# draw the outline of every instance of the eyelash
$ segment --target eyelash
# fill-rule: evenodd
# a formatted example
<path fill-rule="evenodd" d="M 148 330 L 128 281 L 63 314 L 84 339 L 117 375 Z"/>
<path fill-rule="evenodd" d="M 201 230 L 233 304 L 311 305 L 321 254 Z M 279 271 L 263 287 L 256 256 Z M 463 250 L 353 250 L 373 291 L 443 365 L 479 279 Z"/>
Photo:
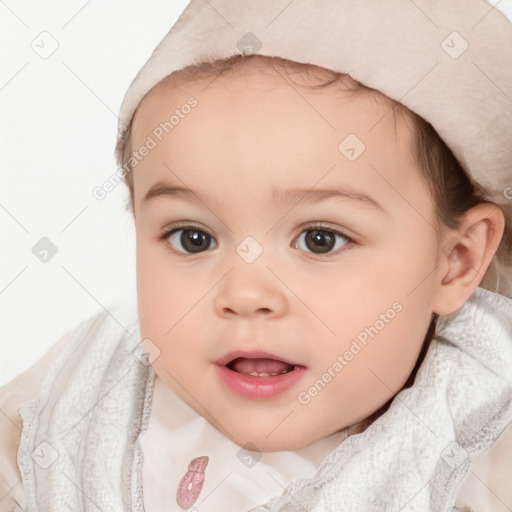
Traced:
<path fill-rule="evenodd" d="M 169 236 L 178 231 L 190 229 L 200 231 L 206 233 L 213 239 L 215 238 L 208 231 L 197 225 L 191 224 L 184 224 L 186 225 L 173 226 L 172 229 L 165 229 L 158 237 L 159 241 L 174 255 L 182 257 L 193 256 L 207 251 L 202 251 L 198 253 L 190 253 L 174 250 L 168 240 Z M 335 234 L 345 239 L 347 243 L 341 248 L 334 252 L 323 254 L 307 253 L 316 256 L 330 257 L 339 253 L 340 251 L 351 250 L 354 243 L 354 240 L 343 232 L 325 225 L 319 223 L 305 226 L 296 238 L 297 240 L 301 234 L 307 231 L 323 231 Z"/>

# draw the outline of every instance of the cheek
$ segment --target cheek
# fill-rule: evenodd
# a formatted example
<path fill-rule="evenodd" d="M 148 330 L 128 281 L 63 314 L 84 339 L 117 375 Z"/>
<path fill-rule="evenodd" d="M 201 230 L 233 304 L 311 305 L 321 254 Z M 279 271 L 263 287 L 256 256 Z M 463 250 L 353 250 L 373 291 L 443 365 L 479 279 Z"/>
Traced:
<path fill-rule="evenodd" d="M 320 364 L 314 368 L 317 378 L 336 362 L 338 355 L 347 354 L 342 372 L 336 380 L 340 386 L 338 392 L 346 394 L 347 400 L 369 399 L 378 401 L 390 395 L 389 387 L 395 391 L 401 388 L 414 367 L 431 320 L 431 302 L 435 285 L 435 277 L 431 272 L 436 266 L 435 240 L 429 240 L 427 233 L 424 239 L 413 243 L 409 240 L 392 241 L 378 251 L 362 251 L 337 275 L 333 275 L 334 282 L 323 290 L 324 297 L 332 297 L 329 301 L 314 301 L 314 294 L 308 295 L 311 307 L 333 330 L 330 334 L 325 328 L 317 343 Z"/>
<path fill-rule="evenodd" d="M 367 248 L 354 251 L 352 255 L 339 265 L 333 265 L 327 273 L 317 274 L 306 280 L 300 278 L 296 284 L 297 295 L 307 298 L 307 304 L 337 335 L 343 333 L 345 337 L 353 337 L 379 319 L 379 315 L 384 313 L 397 302 L 407 311 L 416 311 L 423 316 L 430 306 L 434 290 L 434 276 L 432 272 L 437 264 L 435 249 L 426 242 L 417 247 L 405 240 L 396 240 L 377 248 Z"/>
<path fill-rule="evenodd" d="M 200 306 L 200 300 L 204 292 L 201 276 L 196 274 L 192 280 L 188 271 L 178 265 L 171 265 L 164 249 L 156 246 L 157 242 L 147 241 L 141 244 L 138 239 L 136 265 L 138 307 L 140 328 L 142 337 L 152 339 L 159 348 L 164 352 L 171 341 L 176 337 L 183 325 L 187 325 L 187 316 L 194 317 L 192 309 Z"/>
<path fill-rule="evenodd" d="M 360 325 L 353 330 L 355 336 L 347 336 L 336 350 L 331 347 L 329 357 L 324 359 L 319 367 L 315 369 L 315 377 L 311 384 L 317 379 L 324 381 L 329 378 L 329 371 L 337 376 L 326 386 L 324 390 L 325 395 L 316 402 L 319 409 L 326 404 L 343 404 L 344 409 L 339 413 L 346 419 L 345 414 L 353 414 L 352 421 L 357 421 L 370 415 L 384 404 L 402 388 L 413 370 L 423 343 L 430 319 L 429 315 L 410 304 L 405 306 L 400 305 L 392 310 L 378 310 L 359 316 Z"/>
<path fill-rule="evenodd" d="M 394 233 L 390 232 L 377 250 L 368 250 L 368 260 L 364 266 L 366 271 L 358 277 L 370 293 L 379 295 L 386 294 L 390 299 L 406 301 L 412 295 L 431 291 L 428 285 L 429 278 L 439 263 L 437 244 L 434 230 L 423 220 L 412 222 L 402 223 Z"/>
<path fill-rule="evenodd" d="M 375 373 L 382 372 L 383 376 L 389 378 L 390 385 L 399 383 L 408 376 L 414 365 L 421 349 L 425 335 L 431 320 L 432 309 L 431 304 L 435 288 L 435 276 L 432 271 L 436 268 L 435 250 L 429 245 L 428 236 L 425 242 L 416 247 L 409 243 L 395 244 L 366 265 L 358 277 L 350 282 L 353 293 L 347 293 L 341 289 L 340 304 L 344 304 L 344 309 L 338 311 L 335 331 L 340 334 L 338 349 L 348 350 L 354 339 L 361 349 L 351 366 L 355 367 L 359 366 L 368 374 L 370 368 L 374 368 Z M 377 376 L 372 376 L 370 371 L 368 379 L 378 382 Z M 354 374 L 354 379 L 358 380 L 358 375 Z"/>

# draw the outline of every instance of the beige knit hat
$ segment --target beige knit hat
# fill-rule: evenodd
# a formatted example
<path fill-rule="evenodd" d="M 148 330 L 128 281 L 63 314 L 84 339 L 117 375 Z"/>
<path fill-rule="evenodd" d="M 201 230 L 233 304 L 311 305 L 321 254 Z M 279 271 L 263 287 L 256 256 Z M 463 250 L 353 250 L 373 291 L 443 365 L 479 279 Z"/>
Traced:
<path fill-rule="evenodd" d="M 116 154 L 120 166 L 123 135 L 143 97 L 166 76 L 187 66 L 229 57 L 234 54 L 256 53 L 315 65 L 348 74 L 366 86 L 371 87 L 400 102 L 431 123 L 474 181 L 489 189 L 489 200 L 509 208 L 508 223 L 512 206 L 512 23 L 504 14 L 483 0 L 291 0 L 191 0 L 175 24 L 159 44 L 131 83 L 120 108 Z M 498 262 L 496 256 L 481 286 L 512 297 L 512 265 L 511 260 Z"/>

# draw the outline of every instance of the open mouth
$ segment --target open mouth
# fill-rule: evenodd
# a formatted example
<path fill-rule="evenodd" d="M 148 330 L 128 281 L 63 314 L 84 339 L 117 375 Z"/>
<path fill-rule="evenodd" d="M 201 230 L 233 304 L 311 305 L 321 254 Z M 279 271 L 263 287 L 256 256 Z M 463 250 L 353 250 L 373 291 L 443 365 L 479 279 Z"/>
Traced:
<path fill-rule="evenodd" d="M 238 357 L 226 364 L 227 368 L 238 373 L 260 377 L 279 376 L 290 372 L 297 369 L 298 366 L 283 361 L 267 358 L 254 358 Z"/>
<path fill-rule="evenodd" d="M 230 353 L 215 363 L 220 380 L 233 392 L 245 398 L 260 400 L 276 398 L 296 385 L 306 373 L 306 367 L 295 363 L 281 360 L 267 353 L 241 353 Z"/>

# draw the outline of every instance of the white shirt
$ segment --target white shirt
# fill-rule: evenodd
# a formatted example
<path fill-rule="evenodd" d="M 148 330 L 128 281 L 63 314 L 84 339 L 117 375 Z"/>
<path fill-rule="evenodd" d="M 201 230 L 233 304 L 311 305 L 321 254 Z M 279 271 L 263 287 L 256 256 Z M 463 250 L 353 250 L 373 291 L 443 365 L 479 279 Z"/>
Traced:
<path fill-rule="evenodd" d="M 148 429 L 141 442 L 144 454 L 143 473 L 144 504 L 147 512 L 158 512 L 164 503 L 167 512 L 182 511 L 175 500 L 178 484 L 187 471 L 188 465 L 192 459 L 201 456 L 208 456 L 209 460 L 205 470 L 205 480 L 201 491 L 193 507 L 201 512 L 217 512 L 224 509 L 228 502 L 231 510 L 246 511 L 269 500 L 272 496 L 281 494 L 286 486 L 296 478 L 311 478 L 322 461 L 348 435 L 345 430 L 331 435 L 308 446 L 294 451 L 262 452 L 243 449 L 221 433 L 165 385 L 157 376 L 154 384 L 153 405 Z"/>

